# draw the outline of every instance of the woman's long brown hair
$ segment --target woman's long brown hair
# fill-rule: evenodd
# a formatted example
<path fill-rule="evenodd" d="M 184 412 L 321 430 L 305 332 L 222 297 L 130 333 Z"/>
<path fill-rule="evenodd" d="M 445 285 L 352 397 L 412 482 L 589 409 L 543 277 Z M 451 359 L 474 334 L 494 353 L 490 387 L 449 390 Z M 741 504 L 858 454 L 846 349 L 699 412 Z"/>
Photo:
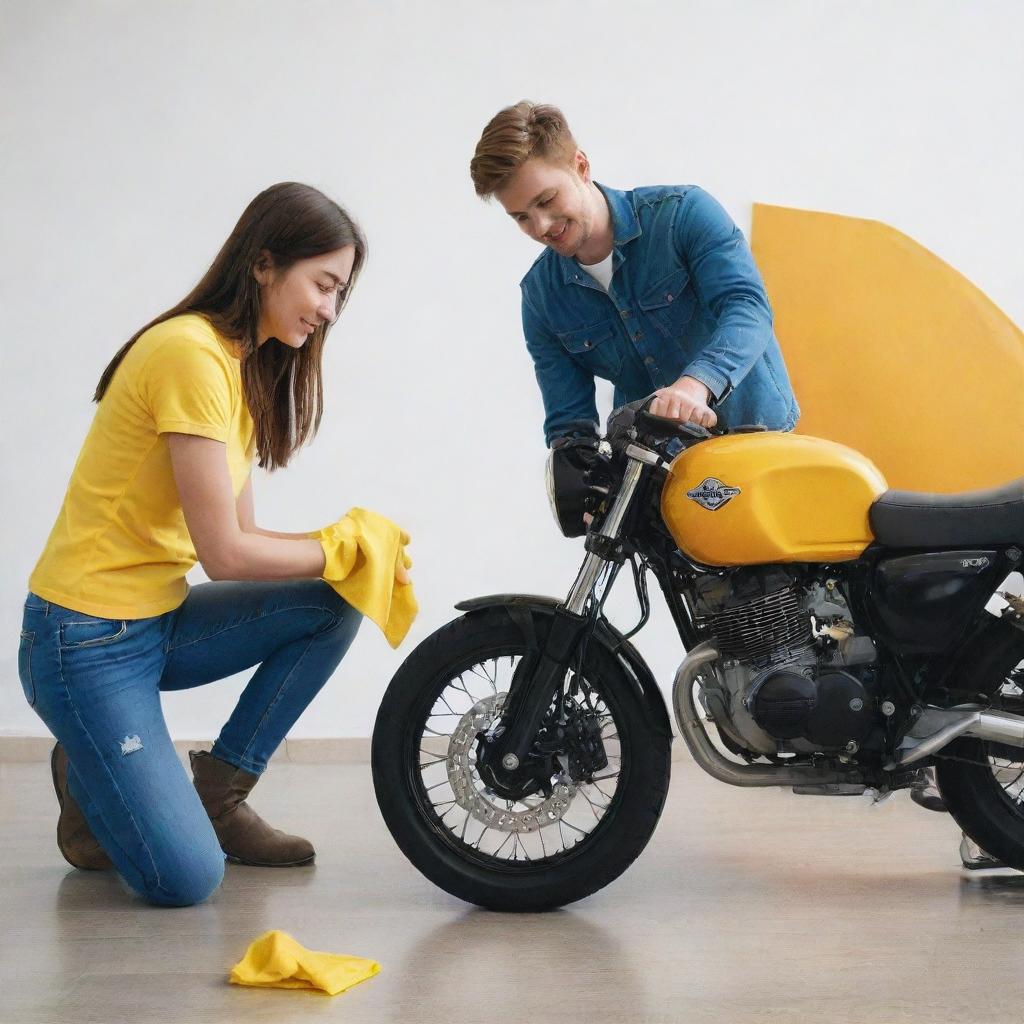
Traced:
<path fill-rule="evenodd" d="M 272 340 L 262 345 L 257 344 L 260 304 L 259 287 L 252 271 L 265 252 L 270 254 L 275 270 L 282 273 L 298 261 L 353 245 L 356 251 L 350 280 L 339 296 L 338 313 L 344 306 L 368 255 L 365 239 L 357 224 L 342 207 L 311 186 L 290 182 L 273 185 L 253 198 L 203 278 L 185 298 L 138 330 L 110 361 L 99 381 L 92 400 L 100 402 L 125 355 L 147 329 L 176 316 L 192 313 L 204 316 L 219 333 L 240 343 L 243 393 L 254 422 L 259 465 L 271 470 L 285 466 L 298 449 L 314 436 L 321 422 L 323 400 L 322 354 L 330 323 L 321 324 L 298 350 Z"/>

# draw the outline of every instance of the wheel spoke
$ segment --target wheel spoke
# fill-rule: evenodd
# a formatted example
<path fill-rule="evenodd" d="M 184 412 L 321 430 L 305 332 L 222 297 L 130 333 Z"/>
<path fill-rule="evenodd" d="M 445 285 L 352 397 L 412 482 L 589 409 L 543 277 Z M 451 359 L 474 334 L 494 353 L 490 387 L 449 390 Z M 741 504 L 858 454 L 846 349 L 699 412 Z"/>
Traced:
<path fill-rule="evenodd" d="M 595 821 L 599 821 L 601 817 L 598 813 L 593 801 L 586 794 L 582 788 L 579 791 L 586 801 L 589 806 L 591 811 L 594 815 Z M 602 809 L 606 809 L 604 805 L 602 805 Z"/>
<path fill-rule="evenodd" d="M 495 851 L 494 856 L 498 856 L 509 841 L 515 837 L 518 834 L 514 832 L 509 832 Z M 515 848 L 515 845 L 513 845 L 513 852 Z"/>
<path fill-rule="evenodd" d="M 476 700 L 466 687 L 461 675 L 460 675 L 457 683 L 453 680 L 450 685 L 454 688 L 459 690 L 465 694 L 474 704 Z"/>

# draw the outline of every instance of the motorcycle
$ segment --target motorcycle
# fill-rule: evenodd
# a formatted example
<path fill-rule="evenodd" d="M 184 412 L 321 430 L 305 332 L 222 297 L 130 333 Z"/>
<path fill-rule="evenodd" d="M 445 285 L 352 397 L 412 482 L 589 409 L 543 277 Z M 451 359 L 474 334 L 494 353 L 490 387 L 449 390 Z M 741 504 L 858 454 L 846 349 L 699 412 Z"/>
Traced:
<path fill-rule="evenodd" d="M 694 761 L 715 779 L 736 786 L 789 787 L 797 794 L 882 796 L 910 786 L 932 767 L 946 807 L 969 838 L 1009 866 L 1024 870 L 1024 599 L 1006 591 L 1001 613 L 988 610 L 992 598 L 1024 559 L 1024 480 L 986 491 L 941 496 L 890 490 L 878 469 L 857 451 L 827 440 L 753 428 L 713 431 L 652 416 L 641 401 L 613 411 L 604 438 L 578 437 L 555 442 L 546 473 L 553 514 L 566 537 L 585 536 L 586 557 L 566 599 L 503 593 L 459 603 L 460 616 L 425 639 L 399 667 L 382 700 L 372 738 L 372 769 L 377 799 L 389 830 L 406 857 L 426 878 L 463 900 L 501 911 L 537 911 L 581 900 L 614 880 L 637 858 L 654 832 L 667 795 L 673 735 L 665 700 L 631 638 L 649 619 L 648 575 L 660 585 L 685 652 L 671 691 L 675 720 Z M 638 596 L 641 621 L 626 634 L 614 627 L 603 612 L 609 590 L 627 563 Z"/>

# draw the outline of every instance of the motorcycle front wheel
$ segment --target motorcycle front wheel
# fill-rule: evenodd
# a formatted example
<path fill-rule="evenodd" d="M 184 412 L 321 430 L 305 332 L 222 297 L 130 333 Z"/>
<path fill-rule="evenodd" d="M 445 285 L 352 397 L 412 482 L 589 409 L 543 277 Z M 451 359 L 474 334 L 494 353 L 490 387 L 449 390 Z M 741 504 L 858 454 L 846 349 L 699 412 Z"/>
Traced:
<path fill-rule="evenodd" d="M 372 745 L 372 770 L 377 800 L 388 828 L 404 855 L 427 878 L 457 898 L 495 910 L 520 912 L 546 910 L 587 897 L 613 881 L 638 857 L 653 833 L 665 801 L 670 773 L 670 735 L 652 728 L 626 668 L 596 640 L 588 644 L 579 677 L 570 676 L 567 687 L 568 740 L 550 761 L 552 771 L 543 788 L 516 801 L 504 800 L 486 786 L 476 769 L 477 737 L 498 719 L 517 663 L 528 651 L 521 631 L 502 607 L 471 612 L 441 628 L 415 649 L 389 684 L 376 719 Z M 534 615 L 537 642 L 543 644 L 548 624 L 543 616 Z M 596 746 L 603 756 L 589 762 Z"/>

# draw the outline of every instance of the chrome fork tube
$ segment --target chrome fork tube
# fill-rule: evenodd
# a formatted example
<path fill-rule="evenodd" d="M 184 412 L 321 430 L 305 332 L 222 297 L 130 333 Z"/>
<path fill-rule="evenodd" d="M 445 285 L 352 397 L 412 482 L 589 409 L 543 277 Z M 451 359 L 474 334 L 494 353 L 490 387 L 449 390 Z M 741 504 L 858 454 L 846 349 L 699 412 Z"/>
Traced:
<path fill-rule="evenodd" d="M 563 607 L 574 615 L 582 615 L 588 599 L 596 584 L 598 578 L 606 563 L 605 559 L 592 552 L 589 551 Z"/>
<path fill-rule="evenodd" d="M 637 458 L 630 456 L 621 486 L 614 502 L 599 532 L 600 535 L 613 539 L 617 537 L 619 529 L 637 486 L 642 472 L 644 463 Z"/>
<path fill-rule="evenodd" d="M 597 534 L 612 540 L 616 538 L 637 486 L 643 469 L 644 461 L 631 455 L 622 483 L 602 526 Z M 608 560 L 589 550 L 587 556 L 570 591 L 564 604 L 565 609 L 574 615 L 582 615 L 602 571 L 608 565 Z"/>

